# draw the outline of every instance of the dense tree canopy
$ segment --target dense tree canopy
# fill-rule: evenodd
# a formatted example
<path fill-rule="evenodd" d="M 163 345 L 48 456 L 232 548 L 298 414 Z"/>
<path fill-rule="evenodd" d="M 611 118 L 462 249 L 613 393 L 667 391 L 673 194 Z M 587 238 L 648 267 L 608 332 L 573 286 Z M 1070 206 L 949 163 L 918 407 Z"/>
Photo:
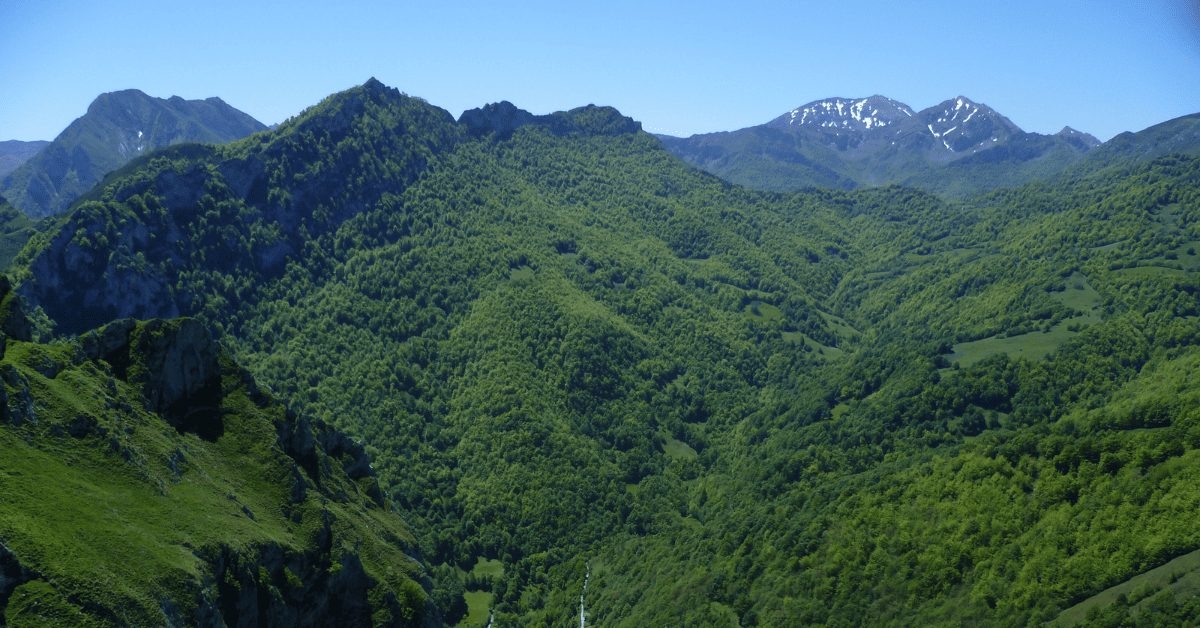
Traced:
<path fill-rule="evenodd" d="M 386 492 L 398 503 L 434 565 L 435 597 L 462 615 L 463 592 L 489 589 L 498 625 L 566 625 L 575 621 L 586 572 L 589 623 L 599 626 L 922 624 L 1021 625 L 1047 620 L 1098 592 L 1200 547 L 1196 518 L 1200 401 L 1196 388 L 1200 159 L 1178 156 L 1075 173 L 950 204 L 921 190 L 893 186 L 850 192 L 815 189 L 786 194 L 745 190 L 689 168 L 610 108 L 584 108 L 504 134 L 473 137 L 441 110 L 371 83 L 327 100 L 275 130 L 223 147 L 180 147 L 150 155 L 110 177 L 59 224 L 35 236 L 14 264 L 22 293 L 40 308 L 40 333 L 78 334 L 104 318 L 188 313 L 201 318 L 262 382 L 303 414 L 321 418 L 365 441 Z M 481 558 L 501 560 L 503 573 L 480 584 L 471 568 Z M 1194 618 L 1195 603 L 1171 597 L 1171 613 Z M 1136 613 L 1130 599 L 1102 613 Z"/>

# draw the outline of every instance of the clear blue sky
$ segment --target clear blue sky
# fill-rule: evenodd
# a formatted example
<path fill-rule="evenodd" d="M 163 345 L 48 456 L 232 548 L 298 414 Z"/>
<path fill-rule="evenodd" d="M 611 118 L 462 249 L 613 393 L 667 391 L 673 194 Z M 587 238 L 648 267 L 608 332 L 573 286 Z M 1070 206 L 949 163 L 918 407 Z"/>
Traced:
<path fill-rule="evenodd" d="M 832 96 L 861 97 L 882 93 L 920 110 L 960 94 L 989 105 L 1029 132 L 1054 133 L 1066 124 L 1104 139 L 1200 110 L 1200 0 L 1075 0 L 784 2 L 529 2 L 290 2 L 139 0 L 0 0 L 0 139 L 53 139 L 101 93 L 135 87 L 156 97 L 220 98 L 267 124 L 279 122 L 333 93 L 374 78 L 409 94 L 421 96 L 457 117 L 465 109 L 505 99 L 538 115 L 591 103 L 614 106 L 652 130 L 681 136 L 758 125 L 806 102 Z"/>

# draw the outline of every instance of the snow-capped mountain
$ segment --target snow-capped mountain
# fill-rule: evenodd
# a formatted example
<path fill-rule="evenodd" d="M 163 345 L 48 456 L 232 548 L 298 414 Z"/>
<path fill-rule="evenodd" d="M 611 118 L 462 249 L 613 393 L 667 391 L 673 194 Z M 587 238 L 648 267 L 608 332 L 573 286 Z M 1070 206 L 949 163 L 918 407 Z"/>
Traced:
<path fill-rule="evenodd" d="M 960 95 L 918 112 L 903 103 L 879 95 L 857 99 L 838 97 L 815 101 L 793 109 L 764 124 L 732 132 L 697 135 L 687 138 L 657 136 L 670 151 L 692 164 L 738 184 L 761 189 L 790 190 L 812 185 L 845 189 L 894 183 L 920 186 L 941 193 L 967 193 L 999 186 L 1015 185 L 1062 169 L 1080 160 L 1083 154 L 1099 144 L 1094 137 L 1068 128 L 1054 136 L 1026 132 L 988 106 Z"/>
<path fill-rule="evenodd" d="M 924 130 L 943 148 L 953 153 L 968 153 L 990 148 L 1023 132 L 1020 128 L 1006 118 L 985 105 L 975 103 L 964 97 L 960 96 L 919 112 L 916 117 L 919 122 L 923 124 Z"/>
<path fill-rule="evenodd" d="M 861 99 L 833 98 L 812 102 L 791 111 L 769 122 L 768 126 L 779 127 L 804 126 L 862 131 L 883 128 L 911 118 L 915 112 L 905 104 L 882 96 L 877 95 Z"/>

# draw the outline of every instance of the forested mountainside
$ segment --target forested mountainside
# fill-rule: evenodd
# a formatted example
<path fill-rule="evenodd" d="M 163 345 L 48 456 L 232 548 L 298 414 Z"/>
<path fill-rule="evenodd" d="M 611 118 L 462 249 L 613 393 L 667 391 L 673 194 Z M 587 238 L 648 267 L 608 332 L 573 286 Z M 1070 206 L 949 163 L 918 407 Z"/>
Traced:
<path fill-rule="evenodd" d="M 990 107 L 959 96 L 918 112 L 902 103 L 880 96 L 861 99 L 831 98 L 803 105 L 767 123 L 735 131 L 694 135 L 687 138 L 657 136 L 670 151 L 687 162 L 737 184 L 756 189 L 787 191 L 814 186 L 848 190 L 890 184 L 902 184 L 956 197 L 1003 187 L 1010 187 L 1055 174 L 1084 158 L 1100 142 L 1094 137 L 1067 127 L 1053 135 L 1027 133 Z"/>
<path fill-rule="evenodd" d="M 1068 174 L 952 204 L 927 192 L 894 186 L 850 192 L 815 189 L 789 194 L 745 190 L 687 166 L 615 109 L 590 106 L 541 118 L 495 104 L 460 118 L 373 81 L 329 98 L 272 131 L 223 146 L 176 145 L 129 163 L 32 239 L 11 268 L 39 339 L 64 341 L 116 319 L 192 316 L 209 327 L 238 362 L 291 407 L 364 441 L 384 494 L 401 508 L 431 566 L 430 595 L 450 624 L 511 626 L 603 626 L 688 625 L 917 625 L 1023 626 L 1052 619 L 1063 625 L 1197 620 L 1197 560 L 1157 580 L 1154 570 L 1200 549 L 1197 362 L 1200 160 L 1178 155 Z M 1136 585 L 1131 594 L 1091 596 Z"/>
<path fill-rule="evenodd" d="M 12 261 L 35 231 L 35 222 L 27 217 L 23 212 L 11 206 L 4 197 L 0 195 L 0 268 L 6 268 Z"/>
<path fill-rule="evenodd" d="M 1195 156 L 1200 155 L 1200 112 L 1166 121 L 1135 133 L 1123 133 L 1113 138 L 1091 154 L 1075 170 L 1090 172 L 1115 165 L 1142 162 L 1172 154 L 1179 154 Z"/>
<path fill-rule="evenodd" d="M 86 114 L 75 120 L 49 144 L 17 165 L 0 180 L 0 191 L 18 208 L 34 219 L 59 213 L 67 209 L 75 199 L 90 189 L 107 174 L 140 155 L 168 145 L 190 142 L 222 143 L 241 138 L 266 129 L 264 125 L 216 97 L 189 101 L 177 96 L 167 99 L 151 97 L 136 89 L 101 94 L 90 106 Z"/>
<path fill-rule="evenodd" d="M 5 402 L 0 411 L 0 625 L 16 627 L 77 626 L 440 626 L 440 612 L 421 585 L 430 583 L 411 531 L 381 491 L 362 446 L 318 420 L 293 413 L 266 391 L 194 319 L 113 322 L 70 342 L 30 343 L 30 327 L 5 278 L 0 276 L 0 315 L 5 342 L 0 367 Z"/>

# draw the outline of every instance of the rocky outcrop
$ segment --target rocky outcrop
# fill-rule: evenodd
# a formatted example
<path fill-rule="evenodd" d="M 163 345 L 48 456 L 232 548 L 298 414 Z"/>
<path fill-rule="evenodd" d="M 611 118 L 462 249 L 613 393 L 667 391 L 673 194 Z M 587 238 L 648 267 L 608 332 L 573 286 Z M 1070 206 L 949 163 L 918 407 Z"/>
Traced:
<path fill-rule="evenodd" d="M 195 319 L 184 318 L 169 321 L 156 319 L 142 323 L 129 319 L 120 320 L 81 337 L 80 343 L 85 355 L 91 360 L 102 360 L 110 365 L 116 375 L 138 389 L 146 399 L 148 408 L 160 414 L 177 430 L 194 433 L 207 440 L 215 440 L 223 431 L 219 404 L 221 393 L 218 350 L 207 328 Z"/>
<path fill-rule="evenodd" d="M 19 560 L 1 540 L 0 543 L 0 626 L 6 625 L 3 611 L 6 607 L 9 599 L 17 587 L 37 577 L 37 573 L 22 564 Z"/>
<path fill-rule="evenodd" d="M 518 108 L 507 100 L 466 111 L 459 118 L 458 123 L 466 126 L 469 133 L 476 137 L 482 137 L 495 133 L 499 139 L 504 140 L 509 138 L 516 129 L 522 126 L 536 122 L 539 118 L 529 112 Z"/>
<path fill-rule="evenodd" d="M 190 625 L 208 627 L 300 628 L 321 626 L 431 628 L 443 624 L 413 535 L 380 488 L 363 445 L 324 422 L 289 411 L 226 353 L 200 322 L 190 319 L 136 321 L 125 318 L 83 335 L 74 347 L 21 346 L 0 362 L 0 436 L 18 436 L 26 448 L 20 455 L 34 461 L 13 474 L 22 484 L 0 481 L 0 531 L 10 529 L 12 513 L 22 522 L 14 545 L 0 535 L 0 625 L 35 625 L 46 612 L 101 619 L 115 625 Z M 137 582 L 122 582 L 120 591 L 106 589 L 111 573 L 104 567 L 122 559 L 121 535 L 108 539 L 118 547 L 87 546 L 88 560 L 62 562 L 72 543 L 88 543 L 83 537 L 38 533 L 38 518 L 58 514 L 21 503 L 67 503 L 79 521 L 122 520 L 136 528 L 151 570 L 158 556 L 194 555 L 194 568 L 151 577 L 154 593 L 134 592 Z M 111 498 L 95 504 L 79 487 L 106 493 Z M 178 563 L 157 561 L 176 571 Z M 29 486 L 46 490 L 34 497 Z M 0 480 L 9 469 L 0 464 Z"/>
<path fill-rule="evenodd" d="M 459 118 L 458 123 L 465 126 L 471 135 L 480 138 L 495 134 L 497 140 L 508 140 L 516 129 L 528 125 L 540 126 L 558 136 L 588 136 L 630 134 L 641 131 L 641 123 L 622 115 L 615 108 L 589 105 L 562 112 L 539 116 L 518 108 L 507 100 L 466 111 Z"/>
<path fill-rule="evenodd" d="M 0 331 L 8 338 L 25 341 L 31 340 L 32 334 L 32 326 L 25 313 L 19 296 L 13 292 L 11 283 L 7 275 L 0 275 Z M 0 340 L 0 357 L 3 357 L 3 342 Z"/>

